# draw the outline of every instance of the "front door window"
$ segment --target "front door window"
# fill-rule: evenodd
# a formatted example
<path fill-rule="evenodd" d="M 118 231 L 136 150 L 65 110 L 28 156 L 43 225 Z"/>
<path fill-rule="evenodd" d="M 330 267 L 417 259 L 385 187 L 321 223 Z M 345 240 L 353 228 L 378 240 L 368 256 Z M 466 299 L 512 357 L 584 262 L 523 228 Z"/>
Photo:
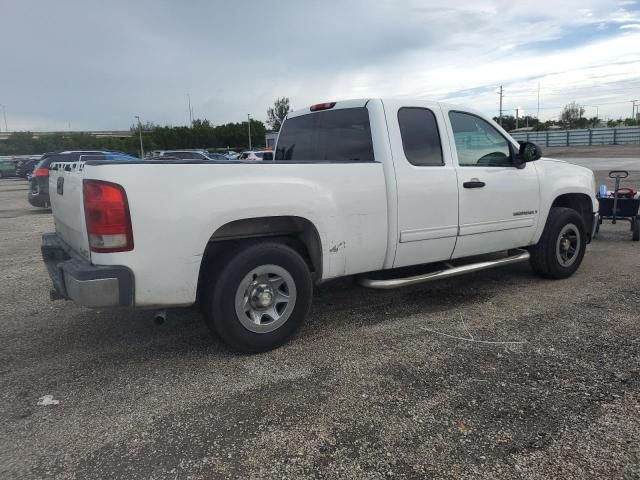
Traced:
<path fill-rule="evenodd" d="M 495 167 L 513 166 L 509 144 L 507 140 L 488 122 L 474 115 L 466 113 L 451 111 L 449 115 L 456 145 L 459 166 Z"/>

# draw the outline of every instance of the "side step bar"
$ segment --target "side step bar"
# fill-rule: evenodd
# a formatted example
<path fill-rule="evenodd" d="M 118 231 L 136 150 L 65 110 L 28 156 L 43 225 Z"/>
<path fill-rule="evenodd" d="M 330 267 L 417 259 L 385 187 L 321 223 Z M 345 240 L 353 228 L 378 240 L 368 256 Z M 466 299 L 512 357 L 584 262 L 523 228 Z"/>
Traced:
<path fill-rule="evenodd" d="M 527 261 L 530 257 L 529 251 L 518 249 L 511 251 L 514 254 L 504 258 L 459 266 L 452 266 L 446 269 L 424 274 L 402 278 L 382 279 L 375 279 L 364 276 L 358 277 L 357 282 L 364 287 L 382 289 L 392 289 L 435 280 L 447 278 L 473 272 Z"/>

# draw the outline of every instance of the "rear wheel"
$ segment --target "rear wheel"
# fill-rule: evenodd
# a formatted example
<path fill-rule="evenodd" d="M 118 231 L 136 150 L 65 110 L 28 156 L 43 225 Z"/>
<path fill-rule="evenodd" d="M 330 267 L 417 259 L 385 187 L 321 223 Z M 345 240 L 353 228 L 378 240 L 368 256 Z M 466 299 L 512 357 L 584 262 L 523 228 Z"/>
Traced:
<path fill-rule="evenodd" d="M 635 241 L 639 241 L 640 239 L 640 217 L 637 216 L 632 219 L 632 240 Z"/>
<path fill-rule="evenodd" d="M 586 238 L 584 222 L 581 216 L 574 209 L 559 207 L 553 207 L 550 211 L 544 231 L 538 244 L 530 248 L 532 269 L 538 274 L 546 278 L 561 279 L 571 276 L 579 267 L 583 259 L 586 247 Z"/>
<path fill-rule="evenodd" d="M 310 272 L 304 260 L 295 250 L 278 243 L 260 243 L 243 248 L 234 255 L 213 275 L 205 293 L 205 320 L 210 329 L 232 348 L 245 352 L 257 352 L 273 349 L 287 341 L 294 332 L 302 325 L 310 307 L 312 295 L 312 282 Z"/>

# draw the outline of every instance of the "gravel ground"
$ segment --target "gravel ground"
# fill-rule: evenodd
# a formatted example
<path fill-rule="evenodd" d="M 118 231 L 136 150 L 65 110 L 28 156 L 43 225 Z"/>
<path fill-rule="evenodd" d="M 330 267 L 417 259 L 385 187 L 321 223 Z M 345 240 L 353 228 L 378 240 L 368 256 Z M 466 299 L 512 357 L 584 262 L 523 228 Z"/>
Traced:
<path fill-rule="evenodd" d="M 27 182 L 3 179 L 0 183 L 0 455 L 0 478 L 123 478 L 176 479 L 241 478 L 492 478 L 497 479 L 640 478 L 640 242 L 631 242 L 627 224 L 604 225 L 576 275 L 564 281 L 546 281 L 533 276 L 526 264 L 388 292 L 361 289 L 347 279 L 319 287 L 308 322 L 290 343 L 275 351 L 253 356 L 235 355 L 211 338 L 196 311 L 172 311 L 165 325 L 155 325 L 150 312 L 94 311 L 48 299 L 49 281 L 39 254 L 40 234 L 53 228 L 51 215 L 26 204 Z M 46 406 L 36 404 L 46 394 L 60 403 Z"/>
<path fill-rule="evenodd" d="M 640 159 L 640 145 L 636 144 L 628 145 L 610 145 L 588 146 L 551 147 L 541 146 L 544 155 L 553 158 L 590 158 L 594 157 L 615 158 L 631 158 Z"/>

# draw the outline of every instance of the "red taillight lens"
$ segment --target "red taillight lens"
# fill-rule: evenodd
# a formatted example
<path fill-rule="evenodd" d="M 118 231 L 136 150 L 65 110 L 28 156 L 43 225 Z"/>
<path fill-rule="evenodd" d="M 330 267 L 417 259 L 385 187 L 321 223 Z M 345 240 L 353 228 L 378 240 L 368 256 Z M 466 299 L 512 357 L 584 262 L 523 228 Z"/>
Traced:
<path fill-rule="evenodd" d="M 83 187 L 84 209 L 89 243 L 91 251 L 100 253 L 129 251 L 133 249 L 133 236 L 130 215 L 126 193 L 122 186 L 113 183 L 95 180 L 83 180 Z"/>
<path fill-rule="evenodd" d="M 336 104 L 336 102 L 325 102 L 327 103 L 322 103 L 313 105 L 310 107 L 310 111 L 316 111 L 325 110 L 333 108 Z"/>
<path fill-rule="evenodd" d="M 38 168 L 40 169 L 36 169 L 33 173 L 33 177 L 48 177 L 49 175 L 49 170 L 45 168 Z"/>

